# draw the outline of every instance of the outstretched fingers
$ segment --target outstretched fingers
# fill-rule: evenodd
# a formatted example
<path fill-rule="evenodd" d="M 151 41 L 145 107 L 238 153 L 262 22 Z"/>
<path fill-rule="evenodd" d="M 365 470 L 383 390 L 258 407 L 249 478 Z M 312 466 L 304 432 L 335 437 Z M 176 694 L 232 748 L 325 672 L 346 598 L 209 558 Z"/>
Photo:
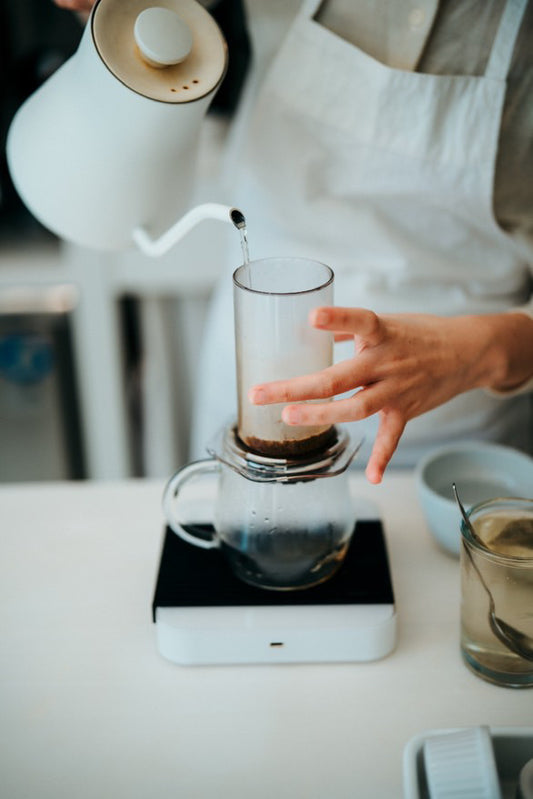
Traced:
<path fill-rule="evenodd" d="M 381 412 L 381 416 L 378 431 L 366 469 L 366 475 L 369 482 L 376 484 L 381 482 L 384 472 L 394 453 L 405 428 L 406 421 L 400 412 L 393 410 L 386 409 Z"/>
<path fill-rule="evenodd" d="M 321 371 L 289 379 L 256 385 L 249 390 L 248 397 L 252 404 L 260 405 L 330 398 L 368 384 L 374 378 L 363 367 L 362 363 L 351 358 Z M 333 332 L 337 342 L 354 337 L 360 344 L 372 347 L 380 343 L 385 335 L 383 322 L 373 311 L 357 308 L 345 308 L 333 306 L 315 308 L 310 314 L 310 321 L 315 327 Z"/>
<path fill-rule="evenodd" d="M 383 324 L 379 316 L 371 310 L 360 308 L 349 308 L 333 306 L 314 308 L 310 313 L 309 320 L 312 325 L 317 328 L 334 332 L 336 341 L 355 336 L 363 340 L 370 346 L 374 346 L 380 343 L 383 337 Z"/>
<path fill-rule="evenodd" d="M 282 412 L 282 418 L 285 423 L 292 425 L 309 426 L 357 421 L 367 418 L 382 410 L 390 400 L 390 396 L 386 387 L 379 383 L 375 383 L 354 392 L 351 396 L 335 400 L 331 402 L 287 405 Z"/>
<path fill-rule="evenodd" d="M 308 400 L 313 399 L 326 399 L 353 389 L 360 385 L 360 378 L 357 367 L 353 359 L 348 359 L 316 373 L 253 386 L 248 393 L 248 397 L 251 403 L 257 405 L 264 405 Z"/>

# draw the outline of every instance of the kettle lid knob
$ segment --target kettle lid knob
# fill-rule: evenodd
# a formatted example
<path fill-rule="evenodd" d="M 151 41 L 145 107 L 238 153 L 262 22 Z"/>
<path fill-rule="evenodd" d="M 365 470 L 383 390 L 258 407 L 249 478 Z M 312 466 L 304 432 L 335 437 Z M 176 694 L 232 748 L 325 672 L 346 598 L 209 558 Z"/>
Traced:
<path fill-rule="evenodd" d="M 187 104 L 203 98 L 208 101 L 224 77 L 228 61 L 227 47 L 223 34 L 215 20 L 198 0 L 99 0 L 94 5 L 88 32 L 97 55 L 107 69 L 119 82 L 139 95 L 149 99 L 170 104 Z"/>
<path fill-rule="evenodd" d="M 162 68 L 180 63 L 188 57 L 192 48 L 193 39 L 191 30 L 187 23 L 175 12 L 170 9 L 161 7 L 151 7 L 144 10 L 136 17 L 134 28 L 134 35 L 135 41 L 144 60 L 156 68 Z"/>

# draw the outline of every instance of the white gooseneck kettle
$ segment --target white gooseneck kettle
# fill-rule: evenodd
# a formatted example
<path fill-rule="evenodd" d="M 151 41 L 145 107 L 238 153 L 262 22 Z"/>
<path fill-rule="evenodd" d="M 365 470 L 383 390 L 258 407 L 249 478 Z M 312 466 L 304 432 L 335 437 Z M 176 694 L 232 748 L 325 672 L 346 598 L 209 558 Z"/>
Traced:
<path fill-rule="evenodd" d="M 24 103 L 15 116 L 8 134 L 7 153 L 10 174 L 21 198 L 37 219 L 59 236 L 80 245 L 102 250 L 125 250 L 134 243 L 149 255 L 161 255 L 201 219 L 214 218 L 230 221 L 239 228 L 244 219 L 238 210 L 212 203 L 196 207 L 176 223 L 185 210 L 192 189 L 200 125 L 210 103 L 225 74 L 227 63 L 227 44 L 216 22 L 196 0 L 156 0 L 156 7 L 148 0 L 97 0 L 76 53 Z"/>

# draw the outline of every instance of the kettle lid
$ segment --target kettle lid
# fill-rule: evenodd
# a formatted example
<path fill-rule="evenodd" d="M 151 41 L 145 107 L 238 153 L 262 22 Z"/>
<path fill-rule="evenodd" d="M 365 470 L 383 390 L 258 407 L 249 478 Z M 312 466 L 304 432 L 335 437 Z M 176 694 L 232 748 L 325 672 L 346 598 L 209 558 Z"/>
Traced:
<path fill-rule="evenodd" d="M 209 95 L 221 82 L 227 67 L 227 46 L 221 30 L 211 15 L 195 0 L 156 0 L 157 6 L 149 0 L 99 0 L 93 10 L 90 23 L 93 39 L 99 56 L 116 78 L 137 93 L 155 100 L 170 103 L 188 103 Z"/>

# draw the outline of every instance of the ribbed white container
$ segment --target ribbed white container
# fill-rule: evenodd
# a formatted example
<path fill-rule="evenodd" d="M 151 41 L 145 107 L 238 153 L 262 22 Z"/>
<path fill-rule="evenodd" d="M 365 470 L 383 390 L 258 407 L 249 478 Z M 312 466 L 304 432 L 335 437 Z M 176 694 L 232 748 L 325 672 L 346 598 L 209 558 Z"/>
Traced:
<path fill-rule="evenodd" d="M 431 737 L 424 742 L 423 752 L 425 769 L 430 799 L 502 799 L 489 727 L 479 726 Z"/>

